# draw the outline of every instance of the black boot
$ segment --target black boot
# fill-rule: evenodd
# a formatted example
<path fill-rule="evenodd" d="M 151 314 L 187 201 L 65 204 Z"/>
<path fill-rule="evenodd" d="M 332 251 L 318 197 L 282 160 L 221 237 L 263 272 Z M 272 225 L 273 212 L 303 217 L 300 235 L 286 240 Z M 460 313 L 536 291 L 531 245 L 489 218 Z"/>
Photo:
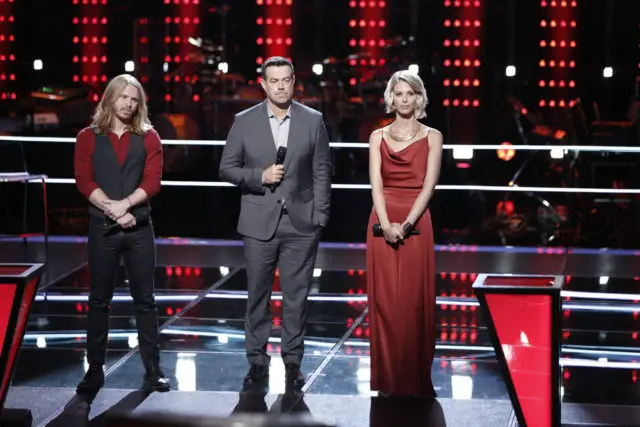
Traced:
<path fill-rule="evenodd" d="M 76 393 L 80 395 L 85 395 L 96 394 L 104 385 L 105 380 L 104 373 L 102 365 L 90 365 L 89 368 L 81 382 L 77 385 Z"/>
<path fill-rule="evenodd" d="M 300 369 L 300 365 L 293 363 L 285 363 L 285 381 L 287 385 L 291 385 L 297 388 L 302 388 L 306 382 L 306 378 Z"/>
<path fill-rule="evenodd" d="M 159 366 L 159 364 L 157 364 L 151 368 L 147 368 L 146 371 L 143 382 L 143 390 L 150 392 L 168 392 L 171 388 L 170 381 L 168 377 L 166 377 L 162 370 Z"/>
<path fill-rule="evenodd" d="M 164 392 L 169 391 L 171 387 L 169 379 L 165 376 L 160 366 L 160 353 L 158 331 L 158 323 L 157 310 L 152 295 L 147 302 L 147 298 L 143 298 L 144 302 L 138 302 L 136 309 L 136 317 L 138 332 L 138 340 L 140 347 L 140 355 L 146 372 L 144 377 L 142 389 L 148 392 Z"/>
<path fill-rule="evenodd" d="M 247 374 L 244 379 L 244 384 L 258 384 L 267 385 L 269 381 L 269 365 L 251 364 L 250 368 Z"/>

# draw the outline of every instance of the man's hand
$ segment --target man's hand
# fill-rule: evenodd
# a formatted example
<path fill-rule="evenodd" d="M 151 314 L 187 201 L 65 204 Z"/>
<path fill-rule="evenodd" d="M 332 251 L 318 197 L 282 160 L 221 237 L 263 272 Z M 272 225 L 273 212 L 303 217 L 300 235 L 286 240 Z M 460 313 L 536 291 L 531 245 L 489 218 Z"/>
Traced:
<path fill-rule="evenodd" d="M 113 201 L 109 199 L 105 199 L 103 200 L 97 200 L 95 204 L 100 208 L 106 213 L 106 212 L 110 206 Z"/>
<path fill-rule="evenodd" d="M 283 176 L 284 170 L 284 165 L 276 165 L 274 164 L 263 170 L 262 175 L 262 181 L 264 185 L 276 184 L 280 182 Z"/>
<path fill-rule="evenodd" d="M 135 226 L 136 224 L 136 219 L 131 213 L 127 213 L 117 219 L 117 223 L 123 228 L 130 228 Z"/>
<path fill-rule="evenodd" d="M 106 208 L 105 214 L 110 218 L 114 220 L 117 220 L 125 215 L 128 211 L 131 205 L 127 199 L 117 201 L 109 201 Z"/>

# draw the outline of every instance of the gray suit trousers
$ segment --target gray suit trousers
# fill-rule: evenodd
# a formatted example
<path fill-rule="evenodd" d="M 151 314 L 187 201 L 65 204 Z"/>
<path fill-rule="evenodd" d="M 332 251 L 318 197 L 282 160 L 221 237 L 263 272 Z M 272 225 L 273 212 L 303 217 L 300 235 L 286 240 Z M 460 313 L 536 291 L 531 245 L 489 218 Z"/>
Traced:
<path fill-rule="evenodd" d="M 247 262 L 248 290 L 248 297 L 245 321 L 245 332 L 247 357 L 250 363 L 268 365 L 271 357 L 267 354 L 267 345 L 272 329 L 272 316 L 270 302 L 275 270 L 278 266 L 283 300 L 283 313 L 281 327 L 282 357 L 284 364 L 291 363 L 300 365 L 304 352 L 304 340 L 307 318 L 307 300 L 314 269 L 321 229 L 310 233 L 302 233 L 296 229 L 287 214 L 282 214 L 275 234 L 270 240 L 264 241 L 244 236 L 244 249 Z"/>

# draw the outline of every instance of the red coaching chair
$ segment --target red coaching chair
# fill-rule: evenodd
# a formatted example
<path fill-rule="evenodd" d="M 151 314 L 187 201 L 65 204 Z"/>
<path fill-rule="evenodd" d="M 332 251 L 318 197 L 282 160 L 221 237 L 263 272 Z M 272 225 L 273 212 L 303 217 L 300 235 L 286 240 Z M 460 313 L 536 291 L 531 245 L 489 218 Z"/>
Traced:
<path fill-rule="evenodd" d="M 18 419 L 25 420 L 24 424 L 30 425 L 31 414 L 29 410 L 4 410 L 4 404 L 11 381 L 16 359 L 22 343 L 28 319 L 38 287 L 44 264 L 0 264 L 0 410 L 2 414 L 0 424 L 4 425 L 10 418 L 13 422 Z"/>

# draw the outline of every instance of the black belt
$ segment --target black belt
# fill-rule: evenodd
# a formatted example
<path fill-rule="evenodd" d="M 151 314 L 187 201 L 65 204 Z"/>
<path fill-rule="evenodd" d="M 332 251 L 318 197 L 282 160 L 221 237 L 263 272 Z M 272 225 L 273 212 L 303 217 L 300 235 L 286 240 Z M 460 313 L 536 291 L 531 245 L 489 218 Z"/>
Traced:
<path fill-rule="evenodd" d="M 282 215 L 288 215 L 289 213 L 287 208 L 285 207 L 283 207 L 281 213 L 282 211 Z"/>

